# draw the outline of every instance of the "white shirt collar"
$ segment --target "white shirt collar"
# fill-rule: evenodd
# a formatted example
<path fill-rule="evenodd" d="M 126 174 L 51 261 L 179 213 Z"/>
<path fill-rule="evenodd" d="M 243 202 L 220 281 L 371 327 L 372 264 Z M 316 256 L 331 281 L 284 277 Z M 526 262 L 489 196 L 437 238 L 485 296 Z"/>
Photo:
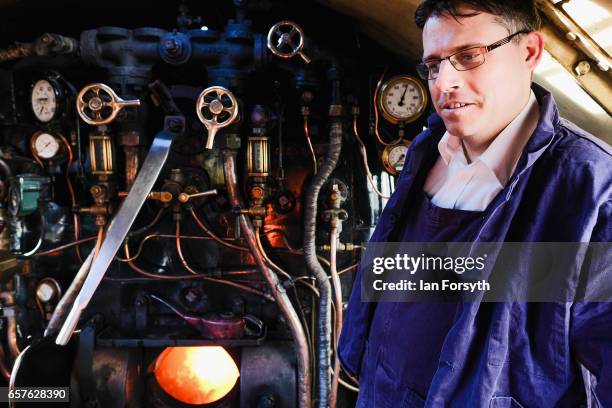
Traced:
<path fill-rule="evenodd" d="M 493 173 L 502 186 L 506 185 L 515 169 L 521 154 L 528 140 L 535 130 L 539 119 L 539 106 L 532 90 L 528 101 L 524 107 L 510 123 L 493 141 L 481 155 L 473 160 L 473 164 L 479 161 L 486 165 Z M 442 160 L 448 166 L 451 160 L 457 160 L 467 166 L 468 162 L 461 144 L 461 138 L 446 132 L 439 142 L 438 147 Z"/>

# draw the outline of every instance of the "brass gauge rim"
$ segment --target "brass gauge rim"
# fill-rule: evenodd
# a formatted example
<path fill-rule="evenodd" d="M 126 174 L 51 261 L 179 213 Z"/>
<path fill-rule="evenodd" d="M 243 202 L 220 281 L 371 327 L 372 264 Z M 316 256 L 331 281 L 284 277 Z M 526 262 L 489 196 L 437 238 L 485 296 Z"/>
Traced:
<path fill-rule="evenodd" d="M 377 103 L 385 119 L 394 125 L 411 123 L 417 120 L 424 112 L 429 102 L 428 92 L 422 82 L 416 77 L 409 75 L 398 75 L 391 78 L 383 84 L 380 90 Z M 420 93 L 423 102 L 417 111 L 409 117 L 405 118 L 399 118 L 389 111 L 388 110 L 384 101 L 386 93 L 397 83 L 407 81 L 415 84 Z"/>
<path fill-rule="evenodd" d="M 60 133 L 51 131 L 43 130 L 39 130 L 32 134 L 30 141 L 30 149 L 32 154 L 39 162 L 44 160 L 48 161 L 52 161 L 56 160 L 62 156 L 62 149 L 64 137 Z M 57 152 L 53 157 L 47 158 L 41 157 L 38 153 L 35 144 L 39 136 L 45 134 L 51 135 L 55 139 L 59 146 Z"/>
<path fill-rule="evenodd" d="M 397 169 L 390 164 L 389 159 L 390 154 L 393 149 L 399 146 L 404 146 L 409 147 L 412 141 L 404 139 L 399 143 L 385 147 L 381 155 L 381 160 L 384 168 L 386 172 L 395 177 L 401 173 Z"/>

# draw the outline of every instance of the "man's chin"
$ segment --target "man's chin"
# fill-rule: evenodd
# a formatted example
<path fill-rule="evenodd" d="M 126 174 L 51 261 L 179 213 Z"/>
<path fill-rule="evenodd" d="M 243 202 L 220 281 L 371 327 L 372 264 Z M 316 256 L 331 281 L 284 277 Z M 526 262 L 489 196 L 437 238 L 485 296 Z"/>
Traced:
<path fill-rule="evenodd" d="M 465 123 L 458 123 L 455 121 L 447 121 L 451 123 L 444 121 L 446 129 L 451 135 L 463 138 L 468 138 L 475 133 L 474 132 L 473 126 L 469 126 L 469 124 Z"/>

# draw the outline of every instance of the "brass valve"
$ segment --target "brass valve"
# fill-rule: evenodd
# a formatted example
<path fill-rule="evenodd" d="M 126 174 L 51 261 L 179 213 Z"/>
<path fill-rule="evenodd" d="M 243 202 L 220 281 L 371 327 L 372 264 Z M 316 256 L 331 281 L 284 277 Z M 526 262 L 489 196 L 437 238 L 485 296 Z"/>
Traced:
<path fill-rule="evenodd" d="M 110 87 L 102 83 L 96 83 L 85 86 L 79 93 L 76 99 L 77 112 L 83 121 L 91 125 L 104 125 L 112 122 L 123 108 L 130 106 L 140 106 L 140 100 L 124 100 L 117 95 Z"/>
<path fill-rule="evenodd" d="M 205 147 L 207 149 L 212 149 L 215 136 L 218 130 L 227 126 L 235 122 L 238 116 L 238 103 L 236 98 L 230 90 L 219 86 L 213 86 L 202 91 L 197 100 L 196 112 L 200 121 L 204 124 L 208 131 L 208 135 Z"/>
<path fill-rule="evenodd" d="M 300 26 L 294 22 L 286 20 L 284 20 L 277 23 L 269 30 L 267 38 L 267 47 L 273 54 L 286 59 L 291 58 L 296 55 L 299 55 L 306 64 L 310 63 L 311 59 L 303 53 L 304 41 L 304 33 Z"/>
<path fill-rule="evenodd" d="M 235 213 L 248 215 L 257 218 L 265 218 L 267 214 L 266 209 L 265 207 L 261 206 L 255 206 L 247 209 L 239 209 L 234 211 L 237 212 Z"/>

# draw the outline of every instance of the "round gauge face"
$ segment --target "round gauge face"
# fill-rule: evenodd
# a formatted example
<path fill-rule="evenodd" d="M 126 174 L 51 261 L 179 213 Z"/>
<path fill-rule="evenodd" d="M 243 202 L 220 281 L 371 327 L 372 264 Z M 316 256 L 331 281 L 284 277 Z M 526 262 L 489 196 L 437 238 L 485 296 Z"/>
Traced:
<path fill-rule="evenodd" d="M 54 87 L 48 80 L 39 80 L 34 85 L 32 89 L 31 99 L 31 103 L 34 114 L 39 121 L 44 122 L 48 122 L 52 120 L 56 114 L 58 105 L 57 106 L 56 93 Z"/>
<path fill-rule="evenodd" d="M 379 100 L 379 104 L 385 118 L 394 124 L 402 122 L 406 123 L 416 120 L 424 111 L 428 101 L 426 90 L 419 80 L 409 76 L 397 76 L 392 78 L 383 86 Z"/>
<path fill-rule="evenodd" d="M 390 174 L 395 176 L 400 174 L 403 168 L 406 157 L 408 150 L 409 144 L 398 144 L 400 145 L 389 146 L 384 149 L 382 158 L 385 169 Z"/>
<path fill-rule="evenodd" d="M 56 156 L 60 148 L 60 146 L 56 137 L 48 133 L 40 133 L 34 141 L 34 146 L 35 152 L 40 158 L 45 159 L 50 159 Z"/>

